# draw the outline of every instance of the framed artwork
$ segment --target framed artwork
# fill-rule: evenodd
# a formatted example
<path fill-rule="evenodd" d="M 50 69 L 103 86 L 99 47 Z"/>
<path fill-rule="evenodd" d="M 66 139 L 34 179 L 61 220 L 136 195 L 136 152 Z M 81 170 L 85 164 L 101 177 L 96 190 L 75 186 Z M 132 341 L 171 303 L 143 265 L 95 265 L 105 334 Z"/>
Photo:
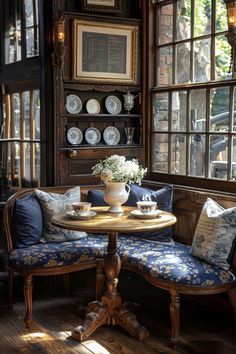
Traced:
<path fill-rule="evenodd" d="M 105 23 L 90 21 L 78 20 L 74 20 L 73 25 L 73 79 L 88 82 L 95 82 L 104 83 L 102 82 L 125 84 L 137 84 L 137 58 L 138 36 L 138 25 L 128 25 L 117 23 Z"/>
<path fill-rule="evenodd" d="M 83 0 L 82 3 L 82 9 L 85 10 L 95 11 L 102 12 L 111 12 L 116 13 L 121 12 L 121 0 Z"/>

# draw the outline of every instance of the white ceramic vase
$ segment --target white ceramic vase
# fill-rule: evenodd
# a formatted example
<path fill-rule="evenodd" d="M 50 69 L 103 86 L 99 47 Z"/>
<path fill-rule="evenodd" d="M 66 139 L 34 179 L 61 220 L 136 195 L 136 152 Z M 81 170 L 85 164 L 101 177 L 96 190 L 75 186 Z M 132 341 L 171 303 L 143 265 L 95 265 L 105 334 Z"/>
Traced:
<path fill-rule="evenodd" d="M 129 196 L 130 188 L 125 182 L 106 182 L 106 189 L 104 193 L 104 199 L 110 206 L 109 210 L 107 211 L 115 213 L 123 212 L 121 205 L 126 202 Z"/>

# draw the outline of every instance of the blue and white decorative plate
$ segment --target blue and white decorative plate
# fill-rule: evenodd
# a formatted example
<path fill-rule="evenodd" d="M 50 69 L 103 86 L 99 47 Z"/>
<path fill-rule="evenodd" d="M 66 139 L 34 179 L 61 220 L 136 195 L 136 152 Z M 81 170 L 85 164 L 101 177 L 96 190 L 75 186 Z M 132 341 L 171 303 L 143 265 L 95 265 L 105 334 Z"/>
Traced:
<path fill-rule="evenodd" d="M 106 144 L 109 145 L 117 145 L 119 143 L 120 139 L 120 134 L 119 130 L 115 127 L 113 126 L 109 126 L 104 130 L 103 134 L 103 138 Z"/>
<path fill-rule="evenodd" d="M 67 132 L 67 138 L 69 143 L 73 145 L 77 145 L 81 143 L 83 139 L 83 135 L 80 129 L 76 127 L 71 127 Z"/>
<path fill-rule="evenodd" d="M 77 114 L 81 112 L 82 108 L 82 102 L 80 98 L 76 95 L 72 94 L 66 97 L 66 109 L 68 113 L 73 114 Z"/>
<path fill-rule="evenodd" d="M 91 145 L 95 145 L 98 144 L 101 138 L 101 136 L 100 132 L 97 128 L 91 127 L 89 128 L 85 131 L 85 139 L 87 143 Z"/>
<path fill-rule="evenodd" d="M 110 95 L 112 96 L 108 96 L 105 101 L 105 106 L 108 112 L 109 113 L 113 115 L 119 114 L 121 112 L 122 108 L 122 104 L 119 98 L 116 96 Z"/>

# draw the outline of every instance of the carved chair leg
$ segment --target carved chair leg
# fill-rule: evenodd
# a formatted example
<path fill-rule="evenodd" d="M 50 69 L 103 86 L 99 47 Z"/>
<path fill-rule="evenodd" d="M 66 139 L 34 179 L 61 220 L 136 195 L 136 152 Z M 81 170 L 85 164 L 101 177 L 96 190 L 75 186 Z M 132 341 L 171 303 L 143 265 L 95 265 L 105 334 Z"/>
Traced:
<path fill-rule="evenodd" d="M 104 261 L 103 259 L 99 259 L 97 260 L 96 273 L 96 286 L 95 295 L 95 299 L 98 300 L 101 298 L 103 286 L 104 286 L 105 279 L 104 270 Z"/>
<path fill-rule="evenodd" d="M 235 328 L 236 330 L 236 287 L 233 288 L 228 291 L 228 296 L 230 300 L 231 305 L 233 310 L 234 318 L 234 322 Z"/>
<path fill-rule="evenodd" d="M 179 293 L 176 292 L 178 291 L 170 291 L 171 296 L 170 311 L 171 320 L 172 330 L 172 335 L 171 340 L 174 345 L 174 347 L 177 347 L 179 342 L 180 321 L 180 297 Z"/>
<path fill-rule="evenodd" d="M 9 311 L 12 311 L 13 307 L 13 274 L 14 272 L 12 270 L 8 269 L 8 307 Z"/>
<path fill-rule="evenodd" d="M 63 274 L 63 278 L 64 284 L 65 295 L 68 296 L 70 295 L 70 274 Z"/>
<path fill-rule="evenodd" d="M 33 279 L 32 275 L 27 275 L 25 276 L 24 289 L 24 294 L 25 304 L 26 308 L 24 321 L 27 329 L 28 328 L 29 328 L 32 321 L 32 301 L 33 283 Z"/>

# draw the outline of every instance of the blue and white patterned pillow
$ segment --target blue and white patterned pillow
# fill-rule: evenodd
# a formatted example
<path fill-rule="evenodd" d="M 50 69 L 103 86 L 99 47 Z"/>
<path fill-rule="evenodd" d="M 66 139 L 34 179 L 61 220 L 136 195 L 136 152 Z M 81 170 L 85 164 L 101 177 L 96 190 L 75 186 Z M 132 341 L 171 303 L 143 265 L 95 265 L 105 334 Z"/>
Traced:
<path fill-rule="evenodd" d="M 225 270 L 229 269 L 235 238 L 236 240 L 236 207 L 225 209 L 209 197 L 204 205 L 196 228 L 190 253 L 195 256 L 206 261 L 211 264 L 218 266 Z"/>
<path fill-rule="evenodd" d="M 50 242 L 61 242 L 73 240 L 77 240 L 87 236 L 86 232 L 67 230 L 62 228 L 56 227 L 51 224 L 50 220 L 53 215 L 57 213 L 64 213 L 72 208 L 72 203 L 80 201 L 80 186 L 70 189 L 63 194 L 52 193 L 48 193 L 44 191 L 35 189 L 34 193 L 39 201 L 42 208 L 43 214 L 44 227 L 43 234 L 43 241 Z"/>

